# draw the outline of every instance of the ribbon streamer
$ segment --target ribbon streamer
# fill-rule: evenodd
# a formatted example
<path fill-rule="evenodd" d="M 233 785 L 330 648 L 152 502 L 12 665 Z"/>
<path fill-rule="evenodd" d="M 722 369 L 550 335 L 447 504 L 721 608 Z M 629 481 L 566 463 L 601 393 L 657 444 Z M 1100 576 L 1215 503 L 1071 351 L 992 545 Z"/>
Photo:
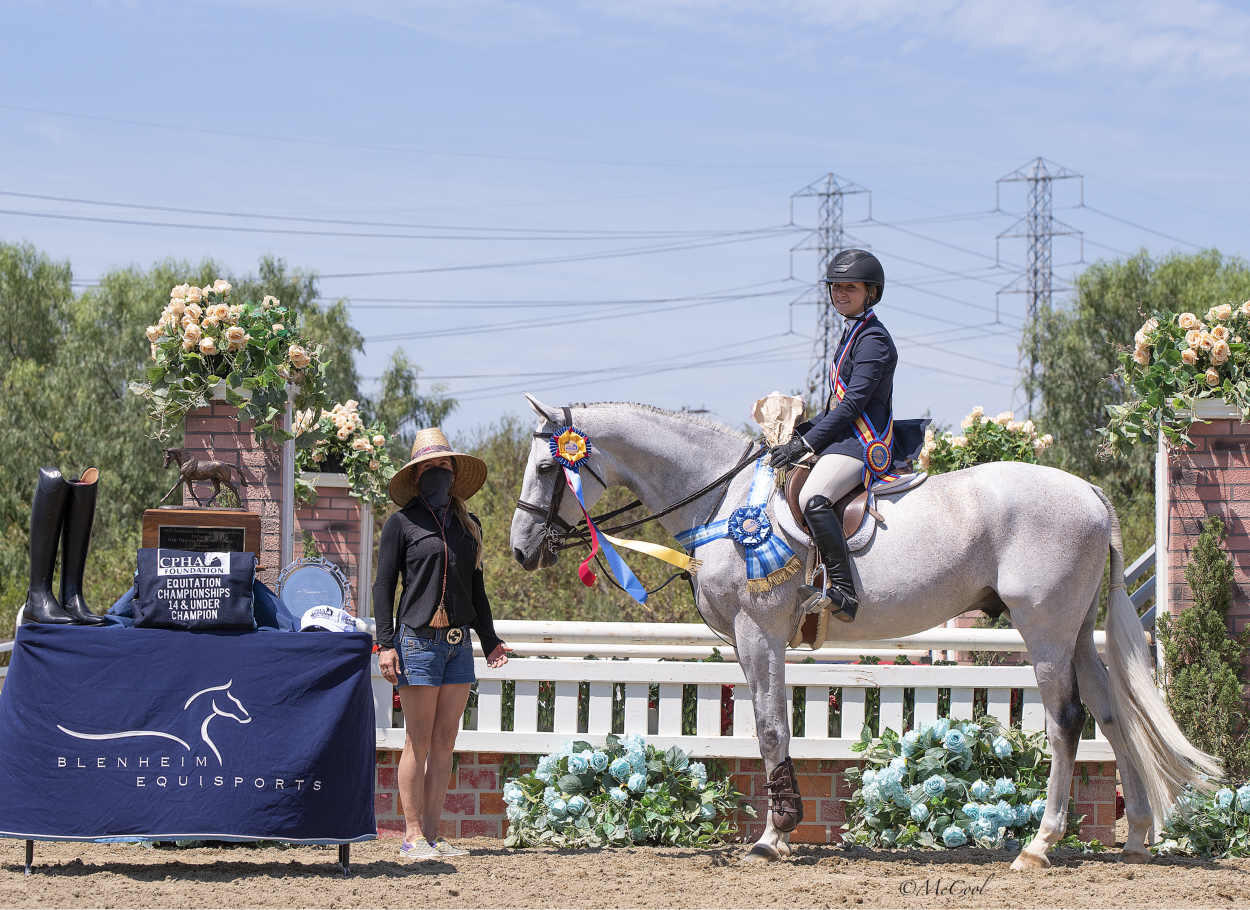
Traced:
<path fill-rule="evenodd" d="M 583 512 L 591 537 L 591 552 L 578 568 L 579 579 L 588 587 L 595 585 L 597 577 L 588 564 L 601 549 L 611 570 L 621 587 L 639 603 L 646 603 L 647 591 L 612 545 L 607 535 L 601 535 L 589 515 L 584 501 L 580 474 L 572 468 L 563 465 L 566 482 L 574 493 Z"/>

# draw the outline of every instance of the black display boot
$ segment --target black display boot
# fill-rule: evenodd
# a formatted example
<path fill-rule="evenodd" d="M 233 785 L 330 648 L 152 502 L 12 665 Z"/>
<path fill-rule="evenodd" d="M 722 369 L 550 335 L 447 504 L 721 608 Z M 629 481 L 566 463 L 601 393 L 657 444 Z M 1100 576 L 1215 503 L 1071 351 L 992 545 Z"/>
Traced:
<path fill-rule="evenodd" d="M 824 583 L 820 589 L 804 584 L 801 589 L 805 607 L 809 612 L 828 607 L 831 616 L 843 622 L 853 622 L 858 608 L 858 600 L 851 572 L 849 553 L 840 518 L 836 513 L 833 502 L 823 496 L 813 496 L 802 513 L 821 556 L 821 563 L 817 571 L 823 571 Z"/>
<path fill-rule="evenodd" d="M 69 485 L 56 468 L 41 468 L 31 510 L 30 539 L 30 585 L 27 599 L 22 612 L 24 623 L 70 624 L 75 620 L 57 601 L 52 592 L 52 582 L 65 507 L 69 493 Z"/>
<path fill-rule="evenodd" d="M 78 482 L 68 482 L 68 494 L 65 506 L 62 535 L 62 562 L 60 600 L 63 610 L 70 615 L 75 624 L 100 625 L 108 624 L 106 619 L 93 613 L 85 602 L 82 591 L 82 584 L 97 496 L 99 471 L 93 467 L 85 470 Z"/>

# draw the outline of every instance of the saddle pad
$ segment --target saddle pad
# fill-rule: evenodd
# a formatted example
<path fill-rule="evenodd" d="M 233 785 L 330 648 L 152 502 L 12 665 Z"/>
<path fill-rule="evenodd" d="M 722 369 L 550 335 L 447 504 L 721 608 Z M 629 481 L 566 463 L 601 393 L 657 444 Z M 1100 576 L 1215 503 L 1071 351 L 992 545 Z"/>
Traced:
<path fill-rule="evenodd" d="M 874 538 L 877 521 L 872 514 L 877 497 L 898 494 L 919 486 L 929 475 L 925 472 L 914 472 L 900 476 L 895 482 L 875 484 L 869 498 L 869 504 L 858 529 L 847 540 L 849 551 L 853 553 L 863 549 Z M 811 537 L 797 525 L 783 496 L 774 493 L 769 502 L 769 507 L 774 520 L 786 535 L 800 545 L 811 547 Z"/>

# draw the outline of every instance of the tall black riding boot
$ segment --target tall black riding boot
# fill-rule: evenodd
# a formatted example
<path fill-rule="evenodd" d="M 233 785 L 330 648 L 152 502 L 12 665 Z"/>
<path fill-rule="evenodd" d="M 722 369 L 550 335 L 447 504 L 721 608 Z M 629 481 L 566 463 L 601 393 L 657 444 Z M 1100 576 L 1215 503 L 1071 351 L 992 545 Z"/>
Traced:
<path fill-rule="evenodd" d="M 96 503 L 99 471 L 93 467 L 84 471 L 79 481 L 67 483 L 69 491 L 65 507 L 62 536 L 62 563 L 60 601 L 64 610 L 78 624 L 102 625 L 108 623 L 104 618 L 93 613 L 86 604 L 82 592 L 83 576 Z"/>
<path fill-rule="evenodd" d="M 41 468 L 31 510 L 30 539 L 30 585 L 23 611 L 23 622 L 66 624 L 73 622 L 73 618 L 58 602 L 52 593 L 52 583 L 65 506 L 70 487 L 56 468 Z"/>
<path fill-rule="evenodd" d="M 829 600 L 828 607 L 832 616 L 843 622 L 854 621 L 858 607 L 858 601 L 851 572 L 849 553 L 841 522 L 830 499 L 818 495 L 810 499 L 803 513 L 814 541 L 820 553 L 826 584 L 820 589 L 804 585 L 804 593 L 812 598 L 821 595 Z"/>

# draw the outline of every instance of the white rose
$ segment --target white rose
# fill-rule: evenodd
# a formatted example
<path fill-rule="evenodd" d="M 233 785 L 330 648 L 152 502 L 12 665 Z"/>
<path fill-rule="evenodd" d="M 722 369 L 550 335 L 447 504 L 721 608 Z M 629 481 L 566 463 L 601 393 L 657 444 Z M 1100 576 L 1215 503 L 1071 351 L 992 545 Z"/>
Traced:
<path fill-rule="evenodd" d="M 969 415 L 962 420 L 961 421 L 961 429 L 967 430 L 974 425 L 977 421 Z"/>
<path fill-rule="evenodd" d="M 1003 411 L 994 418 L 994 422 L 1004 427 L 1014 419 L 1014 415 L 1012 411 Z"/>
<path fill-rule="evenodd" d="M 270 295 L 266 295 L 262 301 L 262 309 L 267 310 L 274 306 L 279 305 L 279 299 Z"/>
<path fill-rule="evenodd" d="M 965 436 L 961 435 L 952 439 L 951 445 L 954 447 L 962 447 L 967 444 L 967 440 Z"/>
<path fill-rule="evenodd" d="M 1031 436 L 1035 435 L 1036 429 L 1034 422 L 1030 419 L 1026 419 L 1021 426 L 1021 429 L 1026 433 Z"/>
<path fill-rule="evenodd" d="M 974 421 L 979 420 L 984 416 L 984 408 L 978 405 L 973 408 L 969 415 Z"/>
<path fill-rule="evenodd" d="M 1041 437 L 1032 441 L 1032 446 L 1035 454 L 1040 454 L 1046 447 L 1046 445 Z"/>
<path fill-rule="evenodd" d="M 1048 447 L 1052 445 L 1054 441 L 1054 438 L 1052 434 L 1045 434 L 1040 438 L 1044 445 L 1044 446 Z"/>

